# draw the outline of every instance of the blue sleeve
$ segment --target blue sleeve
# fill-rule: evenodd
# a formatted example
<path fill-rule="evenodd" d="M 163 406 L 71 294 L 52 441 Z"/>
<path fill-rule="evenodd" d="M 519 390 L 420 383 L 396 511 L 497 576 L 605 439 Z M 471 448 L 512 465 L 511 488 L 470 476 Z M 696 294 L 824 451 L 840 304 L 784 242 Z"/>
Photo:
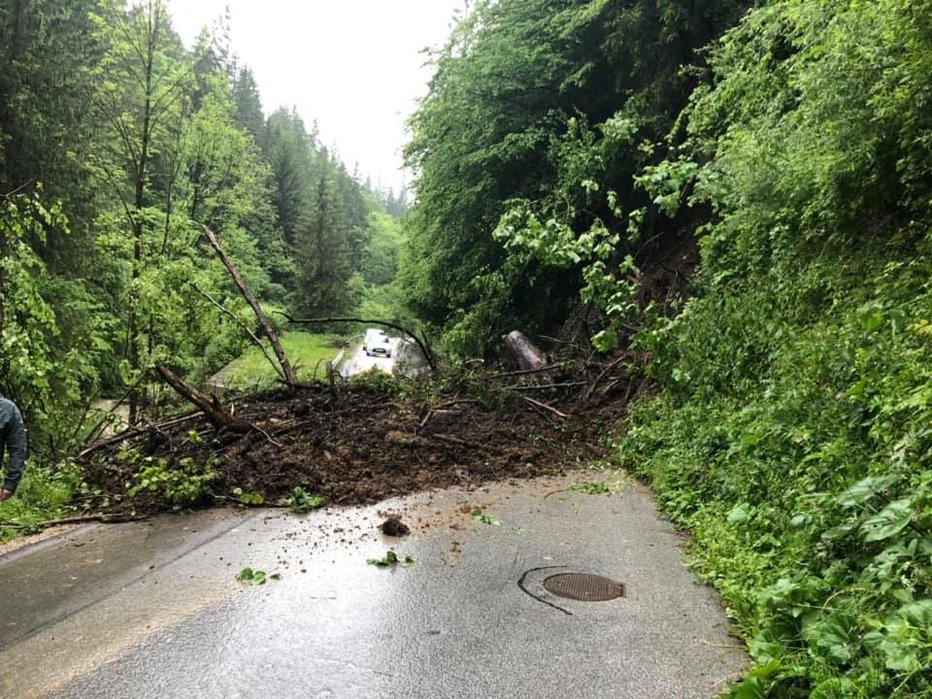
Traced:
<path fill-rule="evenodd" d="M 12 492 L 16 491 L 24 471 L 27 449 L 27 440 L 26 431 L 20 411 L 14 406 L 10 420 L 7 426 L 6 446 L 9 454 L 9 461 L 6 470 L 3 488 Z"/>

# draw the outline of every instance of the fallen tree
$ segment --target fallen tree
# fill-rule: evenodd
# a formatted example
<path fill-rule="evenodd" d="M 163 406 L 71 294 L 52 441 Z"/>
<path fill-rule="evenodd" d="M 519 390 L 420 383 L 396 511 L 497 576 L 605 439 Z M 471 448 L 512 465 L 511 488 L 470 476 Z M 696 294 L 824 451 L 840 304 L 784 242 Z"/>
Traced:
<path fill-rule="evenodd" d="M 227 410 L 221 406 L 216 398 L 205 395 L 187 383 L 162 363 L 156 362 L 156 369 L 160 376 L 178 393 L 201 410 L 212 425 L 218 429 L 228 429 L 239 432 L 244 432 L 254 428 L 251 424 L 237 419 Z"/>
<path fill-rule="evenodd" d="M 264 334 L 269 340 L 281 369 L 280 373 L 285 383 L 292 386 L 298 383 L 292 367 L 284 352 L 278 337 L 268 318 L 240 275 L 237 268 L 225 253 L 216 236 L 207 226 L 203 226 L 203 231 L 205 236 L 218 255 L 230 274 L 236 286 L 255 314 Z"/>

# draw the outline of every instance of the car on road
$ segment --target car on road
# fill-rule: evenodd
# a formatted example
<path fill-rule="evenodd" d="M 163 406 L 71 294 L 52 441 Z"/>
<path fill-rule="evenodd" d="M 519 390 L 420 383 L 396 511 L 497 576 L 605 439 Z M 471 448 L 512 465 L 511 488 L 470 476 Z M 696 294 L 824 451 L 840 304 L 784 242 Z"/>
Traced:
<path fill-rule="evenodd" d="M 392 357 L 392 341 L 388 334 L 383 330 L 370 328 L 366 332 L 364 337 L 363 348 L 367 356 L 382 356 L 388 358 Z"/>

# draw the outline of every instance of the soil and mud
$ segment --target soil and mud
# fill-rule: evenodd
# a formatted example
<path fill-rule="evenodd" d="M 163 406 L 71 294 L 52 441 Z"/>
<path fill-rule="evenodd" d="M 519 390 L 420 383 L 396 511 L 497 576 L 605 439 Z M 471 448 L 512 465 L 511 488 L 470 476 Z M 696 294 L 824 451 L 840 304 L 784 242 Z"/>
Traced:
<path fill-rule="evenodd" d="M 362 384 L 334 391 L 321 386 L 274 391 L 229 403 L 237 418 L 255 426 L 245 434 L 218 432 L 199 413 L 151 426 L 129 438 L 125 435 L 95 449 L 86 458 L 86 477 L 89 488 L 123 512 L 150 512 L 173 505 L 166 497 L 142 490 L 130 498 L 129 489 L 139 483 L 139 471 L 161 460 L 169 471 L 209 463 L 218 475 L 199 504 L 226 504 L 252 494 L 262 494 L 265 505 L 287 498 L 298 485 L 308 494 L 323 497 L 328 504 L 370 504 L 394 496 L 455 485 L 474 487 L 488 481 L 563 473 L 564 469 L 585 466 L 606 456 L 606 430 L 619 419 L 624 403 L 610 400 L 560 405 L 560 415 L 535 407 L 513 394 L 491 401 L 457 395 L 433 396 L 430 400 L 400 397 L 384 388 Z"/>

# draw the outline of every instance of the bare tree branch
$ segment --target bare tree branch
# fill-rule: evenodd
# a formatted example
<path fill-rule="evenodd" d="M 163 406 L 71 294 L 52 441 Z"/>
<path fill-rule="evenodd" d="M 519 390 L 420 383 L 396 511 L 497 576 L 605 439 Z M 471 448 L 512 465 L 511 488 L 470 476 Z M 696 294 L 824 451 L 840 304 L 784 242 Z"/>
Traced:
<path fill-rule="evenodd" d="M 260 350 L 278 374 L 280 378 L 284 380 L 284 376 L 281 369 L 274 359 L 270 356 L 262 343 L 261 339 L 253 333 L 251 329 L 244 323 L 232 312 L 199 288 L 195 283 L 190 284 L 194 290 L 221 311 L 230 317 L 245 331 L 252 341 Z"/>
<path fill-rule="evenodd" d="M 209 242 L 214 249 L 229 272 L 234 282 L 247 302 L 253 310 L 266 336 L 271 344 L 282 370 L 285 382 L 290 385 L 295 385 L 297 381 L 293 370 L 282 348 L 277 335 L 267 317 L 253 295 L 244 282 L 235 266 L 225 253 L 216 236 L 206 225 L 201 228 Z"/>

